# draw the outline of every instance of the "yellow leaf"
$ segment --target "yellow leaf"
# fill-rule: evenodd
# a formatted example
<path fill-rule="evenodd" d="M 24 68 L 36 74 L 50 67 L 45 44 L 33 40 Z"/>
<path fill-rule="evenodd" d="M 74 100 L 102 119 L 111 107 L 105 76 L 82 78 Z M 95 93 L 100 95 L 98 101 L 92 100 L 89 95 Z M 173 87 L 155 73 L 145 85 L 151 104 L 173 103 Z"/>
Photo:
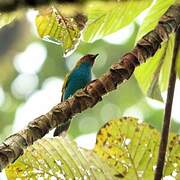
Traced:
<path fill-rule="evenodd" d="M 76 44 L 77 44 L 80 37 L 80 29 L 78 26 L 78 25 L 73 18 L 64 17 L 59 11 L 58 9 L 52 8 L 48 8 L 46 9 L 42 9 L 39 11 L 39 15 L 36 16 L 36 26 L 40 37 L 45 39 L 62 45 L 63 50 L 65 54 L 69 52 L 70 50 L 74 49 Z"/>
<path fill-rule="evenodd" d="M 154 179 L 155 166 L 156 166 L 158 150 L 159 146 L 160 136 L 159 132 L 157 130 L 146 123 L 142 123 L 135 118 L 127 117 L 110 121 L 101 128 L 97 136 L 96 145 L 94 151 L 112 167 L 113 167 L 120 173 L 116 176 L 123 178 L 127 180 L 138 179 Z M 170 133 L 169 143 L 164 171 L 164 176 L 172 175 L 173 172 L 176 172 L 173 178 L 180 177 L 180 157 L 180 140 L 180 136 Z"/>

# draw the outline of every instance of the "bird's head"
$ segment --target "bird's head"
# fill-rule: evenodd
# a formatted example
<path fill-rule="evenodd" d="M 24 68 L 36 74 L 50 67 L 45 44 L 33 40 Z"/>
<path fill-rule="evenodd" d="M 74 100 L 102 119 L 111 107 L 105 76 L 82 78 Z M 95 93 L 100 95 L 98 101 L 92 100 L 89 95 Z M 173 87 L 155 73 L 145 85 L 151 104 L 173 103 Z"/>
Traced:
<path fill-rule="evenodd" d="M 91 55 L 93 54 L 88 54 L 84 56 L 79 60 L 78 64 L 88 64 L 92 66 L 93 66 L 94 63 L 96 58 L 98 55 L 99 54 Z"/>

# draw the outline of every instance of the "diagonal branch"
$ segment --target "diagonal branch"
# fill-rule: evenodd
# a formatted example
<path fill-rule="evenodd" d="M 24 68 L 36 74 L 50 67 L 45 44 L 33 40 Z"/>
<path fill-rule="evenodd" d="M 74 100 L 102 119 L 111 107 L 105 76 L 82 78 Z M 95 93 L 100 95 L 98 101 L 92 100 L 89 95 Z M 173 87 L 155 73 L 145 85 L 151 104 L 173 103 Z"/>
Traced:
<path fill-rule="evenodd" d="M 170 7 L 167 11 L 161 18 L 156 28 L 147 34 L 139 41 L 134 49 L 130 52 L 126 54 L 121 58 L 119 63 L 113 64 L 108 72 L 101 76 L 100 78 L 93 81 L 89 84 L 82 90 L 78 91 L 73 97 L 65 101 L 54 106 L 53 109 L 46 114 L 39 117 L 35 119 L 28 124 L 26 128 L 17 133 L 12 135 L 5 140 L 0 146 L 0 171 L 4 168 L 10 163 L 15 161 L 19 156 L 23 154 L 25 148 L 30 145 L 36 140 L 42 138 L 46 134 L 52 129 L 65 122 L 72 118 L 75 114 L 80 113 L 90 107 L 95 106 L 98 102 L 102 100 L 102 96 L 113 90 L 117 88 L 117 85 L 121 83 L 125 80 L 129 79 L 134 71 L 135 67 L 146 61 L 149 57 L 153 56 L 160 47 L 161 42 L 167 40 L 169 37 L 170 33 L 175 32 L 180 24 L 180 4 L 178 4 Z"/>

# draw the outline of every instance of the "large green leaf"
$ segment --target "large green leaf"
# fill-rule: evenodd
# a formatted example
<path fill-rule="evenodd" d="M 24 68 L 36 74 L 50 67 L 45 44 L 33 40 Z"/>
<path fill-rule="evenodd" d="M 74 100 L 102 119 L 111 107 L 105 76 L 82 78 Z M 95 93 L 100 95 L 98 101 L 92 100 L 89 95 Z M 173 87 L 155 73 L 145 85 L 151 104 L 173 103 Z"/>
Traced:
<path fill-rule="evenodd" d="M 173 33 L 170 37 L 169 41 L 163 43 L 161 48 L 158 50 L 154 56 L 147 60 L 147 62 L 136 68 L 135 72 L 135 76 L 137 80 L 139 85 L 144 93 L 148 96 L 157 100 L 158 100 L 162 101 L 161 92 L 167 89 L 170 72 L 170 70 L 172 59 L 174 43 L 174 35 Z"/>
<path fill-rule="evenodd" d="M 138 83 L 145 95 L 147 95 L 152 98 L 162 101 L 162 99 L 159 86 L 159 79 L 160 71 L 162 67 L 164 54 L 165 49 L 167 49 L 167 44 L 163 44 L 161 48 L 154 56 L 154 57 L 149 59 L 148 61 L 137 68 L 136 68 L 135 72 L 135 76 L 138 82 Z"/>
<path fill-rule="evenodd" d="M 130 23 L 144 10 L 148 7 L 149 7 L 152 1 L 153 0 L 145 0 L 147 1 L 141 0 L 129 0 L 127 1 L 120 1 L 116 3 L 109 2 L 103 3 L 105 2 L 93 2 L 89 3 L 85 11 L 88 15 L 88 22 L 86 27 L 83 33 L 83 37 L 84 41 L 88 42 L 92 42 L 105 36 L 113 33 L 117 31 Z"/>
<path fill-rule="evenodd" d="M 119 172 L 118 177 L 127 180 L 137 179 L 138 180 L 143 179 L 147 180 L 154 179 L 154 175 L 157 159 L 158 149 L 159 147 L 160 135 L 158 131 L 146 123 L 143 123 L 134 118 L 127 117 L 129 118 L 123 118 L 110 121 L 103 127 L 100 130 L 98 134 L 95 148 L 95 152 L 102 158 L 112 167 L 113 167 Z M 180 136 L 176 135 L 172 133 L 170 136 L 165 165 L 164 172 L 163 176 L 171 176 L 176 179 L 180 179 Z"/>
<path fill-rule="evenodd" d="M 149 11 L 147 16 L 145 18 L 141 26 L 140 27 L 137 37 L 137 40 L 139 40 L 139 39 L 150 31 L 154 29 L 158 22 L 160 18 L 167 10 L 175 1 L 176 0 L 165 0 L 167 1 L 161 0 L 157 0 L 154 5 L 153 5 Z"/>
<path fill-rule="evenodd" d="M 170 38 L 167 43 L 167 48 L 164 53 L 165 53 L 164 62 L 162 66 L 159 82 L 161 91 L 163 91 L 167 90 L 168 86 L 169 79 L 171 67 L 172 62 L 173 52 L 175 40 L 175 34 L 173 34 L 175 33 L 171 34 Z"/>
<path fill-rule="evenodd" d="M 82 149 L 78 147 L 74 142 L 67 138 L 62 138 L 59 137 L 51 139 L 42 139 L 36 142 L 26 150 L 23 156 L 18 159 L 15 163 L 7 167 L 5 171 L 8 179 L 33 179 L 31 180 L 40 179 L 83 179 L 111 180 L 115 180 L 116 178 L 114 175 L 116 171 L 112 169 L 93 152 Z"/>
<path fill-rule="evenodd" d="M 79 28 L 77 23 L 75 22 L 73 18 L 64 17 L 57 8 L 47 8 L 39 11 L 39 15 L 37 15 L 36 20 L 36 24 L 37 30 L 41 38 L 58 43 L 58 44 L 62 44 L 62 47 L 65 54 L 69 52 L 70 50 L 74 49 L 76 44 L 77 44 L 80 37 L 80 28 Z"/>
<path fill-rule="evenodd" d="M 158 100 L 162 101 L 161 92 L 167 89 L 169 77 L 172 58 L 173 53 L 174 41 L 174 33 L 170 38 L 168 42 L 164 42 L 162 45 L 161 49 L 157 51 L 157 53 L 144 64 L 139 67 L 135 70 L 135 76 L 143 92 L 148 96 L 157 100 Z M 137 38 L 138 41 L 144 35 L 153 29 L 154 29 L 158 22 L 160 18 L 174 2 L 176 0 L 166 0 L 168 1 L 161 0 L 157 0 L 150 10 L 139 30 Z"/>

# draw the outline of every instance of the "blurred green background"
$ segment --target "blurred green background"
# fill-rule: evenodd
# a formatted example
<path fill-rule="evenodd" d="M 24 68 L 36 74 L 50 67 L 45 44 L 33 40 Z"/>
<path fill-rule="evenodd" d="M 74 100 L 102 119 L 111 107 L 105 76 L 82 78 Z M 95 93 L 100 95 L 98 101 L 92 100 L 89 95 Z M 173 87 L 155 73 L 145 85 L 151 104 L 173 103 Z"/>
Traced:
<path fill-rule="evenodd" d="M 61 95 L 61 89 L 64 77 L 80 57 L 87 53 L 100 54 L 93 69 L 93 77 L 97 78 L 108 70 L 112 63 L 114 63 L 125 53 L 129 51 L 133 48 L 138 30 L 140 24 L 136 21 L 127 27 L 103 39 L 90 44 L 81 42 L 76 50 L 71 56 L 64 58 L 60 46 L 41 40 L 37 35 L 33 24 L 34 21 L 33 12 L 28 12 L 26 16 L 0 29 L 0 129 L 0 141 L 12 133 L 22 129 L 30 121 L 49 110 L 60 101 Z M 80 135 L 97 132 L 100 127 L 106 122 L 111 119 L 118 118 L 124 116 L 133 116 L 149 123 L 160 130 L 162 122 L 164 104 L 147 98 L 143 95 L 134 77 L 131 77 L 131 79 L 119 86 L 117 90 L 105 96 L 104 99 L 93 108 L 89 109 L 73 118 L 69 133 L 74 138 Z M 180 120 L 178 109 L 178 94 L 180 87 L 180 83 L 178 80 L 177 84 L 173 109 L 173 117 L 172 130 L 175 132 L 180 132 L 180 127 L 178 123 Z M 166 93 L 163 94 L 164 98 Z"/>

